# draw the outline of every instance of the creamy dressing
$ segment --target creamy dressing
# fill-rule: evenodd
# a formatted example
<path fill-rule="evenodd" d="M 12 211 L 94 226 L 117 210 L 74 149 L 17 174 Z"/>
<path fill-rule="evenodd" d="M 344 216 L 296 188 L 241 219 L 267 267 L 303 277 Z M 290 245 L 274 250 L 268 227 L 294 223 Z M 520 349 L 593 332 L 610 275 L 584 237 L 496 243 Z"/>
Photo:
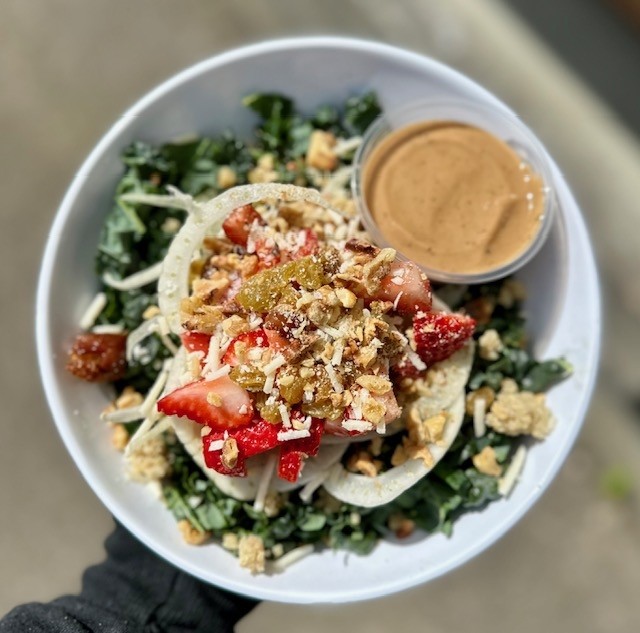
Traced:
<path fill-rule="evenodd" d="M 363 192 L 373 219 L 388 242 L 409 259 L 434 269 L 454 273 L 477 273 L 489 270 L 512 261 L 533 241 L 540 227 L 545 201 L 543 182 L 508 144 L 490 133 L 476 127 L 452 121 L 425 121 L 402 128 L 389 134 L 373 149 L 363 168 Z"/>

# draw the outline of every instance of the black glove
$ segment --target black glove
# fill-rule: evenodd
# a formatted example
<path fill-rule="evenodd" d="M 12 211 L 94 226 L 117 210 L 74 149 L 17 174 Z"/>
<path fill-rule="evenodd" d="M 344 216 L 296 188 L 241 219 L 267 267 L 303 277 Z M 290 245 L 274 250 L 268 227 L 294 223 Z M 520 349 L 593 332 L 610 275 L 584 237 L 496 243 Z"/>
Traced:
<path fill-rule="evenodd" d="M 116 528 L 106 541 L 107 560 L 87 569 L 83 576 L 82 592 L 77 596 L 65 596 L 48 603 L 30 603 L 16 607 L 0 621 L 0 633 L 85 633 L 89 632 L 114 633 L 221 633 L 233 631 L 236 623 L 258 604 L 253 600 L 232 594 L 204 583 L 178 570 L 148 550 L 117 523 Z"/>

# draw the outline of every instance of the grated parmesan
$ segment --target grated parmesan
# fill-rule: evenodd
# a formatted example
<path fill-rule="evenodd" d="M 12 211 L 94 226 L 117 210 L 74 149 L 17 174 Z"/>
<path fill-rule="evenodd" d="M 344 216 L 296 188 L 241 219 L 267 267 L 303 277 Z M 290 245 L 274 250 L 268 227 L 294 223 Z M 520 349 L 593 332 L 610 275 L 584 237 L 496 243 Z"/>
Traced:
<path fill-rule="evenodd" d="M 281 416 L 282 422 L 285 428 L 291 428 L 291 420 L 290 416 L 289 411 L 285 404 L 282 403 L 278 405 L 278 408 Z"/>
<path fill-rule="evenodd" d="M 400 300 L 404 293 L 404 291 L 400 291 L 396 297 L 394 301 L 393 306 L 394 311 L 397 310 Z"/>
<path fill-rule="evenodd" d="M 98 292 L 92 300 L 82 316 L 79 324 L 81 329 L 86 330 L 90 329 L 94 324 L 96 320 L 103 310 L 107 303 L 107 299 L 106 294 L 102 292 Z"/>

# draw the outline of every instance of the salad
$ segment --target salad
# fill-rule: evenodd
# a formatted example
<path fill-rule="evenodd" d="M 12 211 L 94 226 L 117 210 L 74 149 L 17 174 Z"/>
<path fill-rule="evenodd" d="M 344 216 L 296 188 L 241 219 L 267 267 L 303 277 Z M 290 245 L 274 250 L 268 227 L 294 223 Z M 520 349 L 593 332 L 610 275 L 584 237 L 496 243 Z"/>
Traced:
<path fill-rule="evenodd" d="M 113 384 L 114 400 L 101 416 L 112 428 L 114 448 L 123 451 L 123 466 L 131 480 L 149 484 L 177 519 L 178 528 L 187 544 L 219 542 L 252 572 L 279 571 L 320 547 L 340 548 L 366 555 L 381 538 L 405 538 L 416 530 L 450 534 L 457 518 L 510 494 L 525 461 L 527 438 L 544 439 L 555 424 L 542 392 L 571 372 L 563 359 L 538 362 L 528 353 L 522 304 L 526 290 L 514 279 L 469 287 L 432 285 L 414 263 L 399 260 L 394 250 L 373 245 L 363 229 L 348 187 L 352 160 L 362 134 L 380 112 L 373 93 L 348 99 L 342 108 L 322 107 L 311 117 L 299 116 L 290 98 L 263 93 L 244 100 L 261 118 L 251 144 L 230 134 L 171 143 L 158 147 L 136 142 L 123 153 L 125 171 L 103 228 L 96 260 L 102 287 L 81 319 L 81 330 L 69 351 L 68 370 L 82 379 Z"/>

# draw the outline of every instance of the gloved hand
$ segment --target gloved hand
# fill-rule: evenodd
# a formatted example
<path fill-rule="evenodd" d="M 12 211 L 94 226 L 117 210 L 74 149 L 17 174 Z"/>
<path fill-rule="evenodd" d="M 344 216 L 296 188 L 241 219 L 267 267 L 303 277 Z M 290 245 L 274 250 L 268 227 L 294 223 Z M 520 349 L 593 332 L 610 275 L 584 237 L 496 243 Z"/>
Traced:
<path fill-rule="evenodd" d="M 257 605 L 256 601 L 232 594 L 202 582 L 178 570 L 143 546 L 120 525 L 116 523 L 116 529 L 105 542 L 107 557 L 104 562 L 89 568 L 84 573 L 81 593 L 76 596 L 65 596 L 48 603 L 30 603 L 16 607 L 0 621 L 0 633 L 84 633 L 90 632 L 113 633 L 223 633 L 233 631 L 236 623 Z"/>

